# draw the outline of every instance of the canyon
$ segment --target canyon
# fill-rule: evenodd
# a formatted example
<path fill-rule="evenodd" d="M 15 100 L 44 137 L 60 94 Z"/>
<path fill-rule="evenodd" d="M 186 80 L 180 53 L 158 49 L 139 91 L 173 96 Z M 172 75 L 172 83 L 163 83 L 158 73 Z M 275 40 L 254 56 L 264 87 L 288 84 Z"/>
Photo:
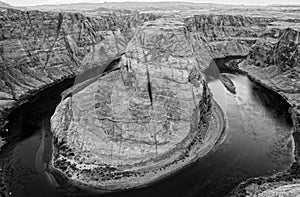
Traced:
<path fill-rule="evenodd" d="M 49 157 L 47 171 L 58 179 L 64 180 L 73 191 L 98 191 L 111 192 L 143 187 L 167 179 L 219 147 L 226 137 L 227 119 L 225 111 L 215 99 L 209 84 L 218 79 L 233 96 L 239 89 L 227 73 L 239 73 L 247 76 L 256 83 L 274 92 L 287 103 L 292 121 L 293 152 L 294 161 L 288 169 L 271 175 L 247 179 L 230 192 L 230 196 L 256 196 L 296 195 L 300 193 L 299 182 L 300 112 L 300 25 L 297 8 L 276 7 L 264 8 L 183 3 L 162 3 L 157 7 L 141 3 L 130 3 L 125 6 L 115 3 L 60 6 L 60 10 L 53 6 L 18 8 L 3 6 L 0 10 L 0 68 L 0 124 L 3 149 L 18 138 L 20 133 L 9 130 L 11 114 L 40 92 L 69 79 L 73 79 L 72 87 L 66 88 L 61 94 L 61 99 L 51 116 L 49 132 L 52 136 L 51 145 L 53 150 Z M 1 169 L 1 190 L 6 191 L 10 174 Z M 7 168 L 5 161 L 1 168 Z M 9 192 L 0 194 L 9 196 Z"/>

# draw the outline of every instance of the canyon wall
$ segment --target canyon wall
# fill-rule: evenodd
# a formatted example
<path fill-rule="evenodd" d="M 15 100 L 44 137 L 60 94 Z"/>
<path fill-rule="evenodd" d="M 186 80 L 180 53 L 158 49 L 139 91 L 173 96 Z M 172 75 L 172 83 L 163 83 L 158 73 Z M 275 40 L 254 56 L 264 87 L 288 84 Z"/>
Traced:
<path fill-rule="evenodd" d="M 229 15 L 206 15 L 195 15 L 191 17 L 186 17 L 185 21 L 188 26 L 190 31 L 194 32 L 198 32 L 207 42 L 210 48 L 213 55 L 214 59 L 222 58 L 234 56 L 247 56 L 251 47 L 251 45 L 255 43 L 256 39 L 263 33 L 266 28 L 267 24 L 272 21 L 272 19 L 256 17 L 246 17 L 238 15 L 237 16 Z"/>
<path fill-rule="evenodd" d="M 65 13 L 30 11 L 23 11 L 15 9 L 0 8 L 0 25 L 1 29 L 0 36 L 0 116 L 1 120 L 0 128 L 5 124 L 3 120 L 12 109 L 19 105 L 30 96 L 50 85 L 52 85 L 67 78 L 73 77 L 85 71 L 96 67 L 105 69 L 112 61 L 119 58 L 124 52 L 127 44 L 133 35 L 133 31 L 136 26 L 148 20 L 154 20 L 155 16 L 151 14 L 126 13 L 116 14 L 110 14 L 94 17 L 90 17 L 77 13 Z"/>
<path fill-rule="evenodd" d="M 87 12 L 87 16 L 77 13 L 39 12 L 41 11 L 22 11 L 14 9 L 5 8 L 1 8 L 0 13 L 2 30 L 0 33 L 0 66 L 2 71 L 0 75 L 0 108 L 1 128 L 4 123 L 4 119 L 12 109 L 24 102 L 28 97 L 50 85 L 54 84 L 66 78 L 72 77 L 92 68 L 102 67 L 103 71 L 109 63 L 118 58 L 123 54 L 127 44 L 132 37 L 136 27 L 142 24 L 146 21 L 154 20 L 171 14 L 138 13 L 140 12 L 127 10 L 112 12 L 103 12 L 96 10 L 93 12 Z M 229 57 L 242 57 L 247 55 L 249 51 L 249 46 L 254 43 L 257 38 L 265 28 L 266 24 L 270 19 L 223 15 L 194 15 L 196 16 L 184 18 L 184 21 L 190 32 L 199 33 L 198 37 L 205 45 L 195 45 L 207 48 L 215 59 Z M 233 62 L 234 66 L 238 62 Z"/>
<path fill-rule="evenodd" d="M 123 53 L 128 41 L 119 31 L 110 31 L 113 27 L 111 22 L 100 19 L 94 19 L 78 14 L 66 13 L 68 14 L 33 11 L 28 12 L 12 9 L 1 9 L 0 14 L 2 30 L 0 34 L 0 65 L 1 69 L 0 80 L 0 109 L 2 113 L 16 106 L 23 99 L 48 86 L 62 80 L 83 72 L 94 67 L 105 66 L 117 58 Z"/>

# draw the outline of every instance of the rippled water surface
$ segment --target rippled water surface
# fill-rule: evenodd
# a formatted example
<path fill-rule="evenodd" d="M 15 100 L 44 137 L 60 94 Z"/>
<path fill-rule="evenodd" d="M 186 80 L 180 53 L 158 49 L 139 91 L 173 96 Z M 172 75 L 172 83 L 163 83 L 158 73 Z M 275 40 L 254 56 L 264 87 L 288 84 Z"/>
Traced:
<path fill-rule="evenodd" d="M 288 115 L 288 105 L 277 95 L 250 81 L 247 77 L 239 75 L 228 75 L 236 87 L 236 94 L 229 93 L 219 80 L 211 81 L 209 85 L 215 99 L 225 112 L 228 125 L 225 141 L 213 151 L 190 166 L 173 176 L 166 179 L 161 182 L 142 189 L 109 194 L 104 196 L 141 196 L 145 197 L 172 196 L 224 196 L 240 182 L 251 177 L 269 175 L 287 169 L 292 161 L 293 142 L 291 136 L 291 122 Z M 53 196 L 58 195 L 53 175 L 44 172 L 51 157 L 51 136 L 49 132 L 49 121 L 52 113 L 59 101 L 59 93 L 70 85 L 65 83 L 55 87 L 14 113 L 10 118 L 11 122 L 8 128 L 11 132 L 21 132 L 25 135 L 4 146 L 0 155 L 1 171 L 5 176 L 4 182 L 8 183 L 8 189 L 5 193 L 17 196 Z"/>

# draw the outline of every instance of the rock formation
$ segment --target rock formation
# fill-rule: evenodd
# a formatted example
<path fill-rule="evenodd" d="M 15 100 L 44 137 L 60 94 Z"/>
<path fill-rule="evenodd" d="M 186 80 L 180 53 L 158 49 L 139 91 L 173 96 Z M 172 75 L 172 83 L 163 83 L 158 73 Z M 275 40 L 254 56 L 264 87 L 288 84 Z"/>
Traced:
<path fill-rule="evenodd" d="M 217 106 L 211 104 L 211 96 L 202 73 L 209 65 L 212 60 L 200 38 L 195 34 L 189 33 L 184 23 L 179 20 L 161 19 L 154 22 L 146 23 L 136 31 L 135 35 L 128 45 L 125 54 L 122 58 L 121 68 L 110 72 L 98 78 L 78 91 L 74 87 L 62 100 L 51 119 L 51 129 L 55 138 L 53 160 L 53 166 L 70 178 L 74 183 L 100 189 L 115 190 L 143 186 L 158 180 L 173 173 L 187 164 L 192 162 L 212 148 L 219 139 L 224 128 L 224 121 Z M 221 121 L 218 125 L 217 121 Z"/>

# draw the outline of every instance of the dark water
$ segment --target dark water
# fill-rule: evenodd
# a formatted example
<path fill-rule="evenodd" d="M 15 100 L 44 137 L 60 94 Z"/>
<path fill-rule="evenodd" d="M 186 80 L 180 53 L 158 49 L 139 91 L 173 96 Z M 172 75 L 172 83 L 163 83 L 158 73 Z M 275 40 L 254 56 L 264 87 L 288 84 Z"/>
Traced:
<path fill-rule="evenodd" d="M 288 115 L 288 105 L 277 95 L 251 82 L 247 77 L 239 75 L 228 75 L 236 87 L 236 95 L 227 92 L 219 80 L 211 80 L 209 84 L 215 99 L 226 113 L 228 124 L 227 135 L 223 144 L 195 163 L 173 176 L 168 178 L 161 182 L 142 189 L 109 194 L 104 196 L 154 197 L 165 196 L 224 196 L 233 189 L 236 185 L 250 177 L 269 175 L 288 168 L 292 161 L 293 142 L 291 136 L 291 122 Z M 75 81 L 70 80 L 49 89 L 32 101 L 14 112 L 10 118 L 11 122 L 8 126 L 9 131 L 23 134 L 4 147 L 0 154 L 0 160 L 2 176 L 1 182 L 9 186 L 7 190 L 1 192 L 15 196 L 59 196 L 57 191 L 61 189 L 51 174 L 46 173 L 47 165 L 51 157 L 51 135 L 49 131 L 50 125 L 49 120 L 59 101 L 59 93 Z"/>

